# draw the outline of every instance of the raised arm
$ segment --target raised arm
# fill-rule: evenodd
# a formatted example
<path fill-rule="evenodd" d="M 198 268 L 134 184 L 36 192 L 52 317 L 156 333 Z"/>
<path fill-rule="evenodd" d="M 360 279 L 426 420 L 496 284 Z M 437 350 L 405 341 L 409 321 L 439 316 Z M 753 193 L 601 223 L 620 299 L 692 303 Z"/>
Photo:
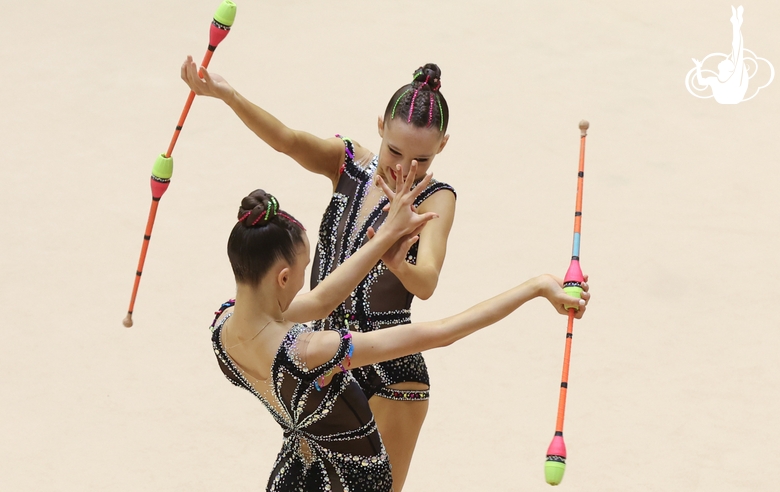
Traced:
<path fill-rule="evenodd" d="M 197 66 L 191 56 L 188 56 L 181 68 L 181 77 L 195 94 L 213 97 L 221 100 L 227 104 L 245 124 L 252 131 L 272 148 L 289 156 L 307 170 L 328 177 L 335 187 L 339 177 L 339 170 L 345 158 L 343 141 L 337 138 L 322 139 L 306 132 L 289 128 L 276 118 L 238 93 L 224 78 L 217 74 L 211 74 L 201 66 L 199 75 Z"/>
<path fill-rule="evenodd" d="M 386 251 L 401 238 L 416 235 L 432 219 L 438 216 L 433 212 L 418 214 L 413 208 L 414 200 L 430 181 L 433 175 L 426 175 L 419 186 L 412 189 L 415 172 L 411 172 L 404 182 L 398 182 L 396 193 L 392 194 L 388 216 L 383 226 L 374 238 L 338 267 L 310 292 L 297 296 L 284 314 L 286 319 L 297 322 L 304 322 L 327 317 L 335 308 L 345 300 Z M 385 186 L 379 177 L 381 187 Z"/>

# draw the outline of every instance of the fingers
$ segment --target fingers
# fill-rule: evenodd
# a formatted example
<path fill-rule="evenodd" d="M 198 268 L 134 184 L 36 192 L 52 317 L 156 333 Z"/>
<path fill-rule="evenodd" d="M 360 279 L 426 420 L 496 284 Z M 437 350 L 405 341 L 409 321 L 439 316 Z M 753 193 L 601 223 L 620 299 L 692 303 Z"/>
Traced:
<path fill-rule="evenodd" d="M 575 312 L 575 319 L 581 319 L 583 316 L 587 308 L 588 307 L 584 306 L 579 308 L 579 310 Z"/>
<path fill-rule="evenodd" d="M 413 182 L 417 167 L 416 161 L 412 161 L 409 172 L 404 176 L 403 173 L 403 168 L 399 163 L 396 167 L 396 193 L 404 193 L 411 189 L 411 184 L 409 184 L 410 177 Z"/>
<path fill-rule="evenodd" d="M 418 235 L 414 235 L 404 240 L 403 247 L 404 252 L 408 252 L 411 247 L 419 240 L 419 236 Z"/>
<path fill-rule="evenodd" d="M 197 67 L 192 57 L 188 55 L 181 68 L 181 78 L 185 81 L 192 91 L 199 95 L 203 95 L 202 85 L 203 87 L 204 82 L 200 77 L 197 70 Z"/>
<path fill-rule="evenodd" d="M 421 228 L 428 222 L 439 217 L 439 215 L 434 212 L 428 212 L 424 214 L 418 214 L 417 216 L 417 220 L 422 223 L 416 230 Z"/>
<path fill-rule="evenodd" d="M 587 299 L 580 299 L 569 296 L 564 294 L 561 298 L 560 302 L 556 304 L 556 308 L 560 314 L 568 314 L 569 310 L 572 306 L 576 306 L 575 314 L 586 307 L 587 303 Z"/>
<path fill-rule="evenodd" d="M 194 63 L 192 57 L 188 55 L 183 63 L 181 67 L 181 78 L 190 85 L 190 68 Z"/>
<path fill-rule="evenodd" d="M 433 178 L 433 173 L 426 173 L 424 177 L 420 181 L 412 191 L 414 199 L 415 198 L 426 189 L 430 182 Z"/>
<path fill-rule="evenodd" d="M 391 201 L 395 198 L 395 194 L 389 187 L 386 183 L 381 176 L 377 176 L 377 185 L 382 189 L 385 194 L 390 200 Z"/>
<path fill-rule="evenodd" d="M 210 76 L 206 68 L 202 66 L 201 66 L 198 73 L 199 77 L 203 79 L 207 84 L 211 84 L 212 81 Z"/>
<path fill-rule="evenodd" d="M 367 230 L 367 235 L 369 240 L 373 238 L 375 235 L 376 234 L 374 229 L 371 225 Z"/>
<path fill-rule="evenodd" d="M 565 302 L 564 305 L 571 306 L 575 304 L 579 307 L 577 309 L 575 312 L 575 319 L 581 319 L 583 315 L 587 308 L 587 305 L 592 295 L 584 290 L 581 294 L 581 298 L 575 303 Z M 565 311 L 568 313 L 568 310 Z"/>
<path fill-rule="evenodd" d="M 412 187 L 416 178 L 418 163 L 416 160 L 412 160 L 409 171 L 401 180 L 396 180 L 397 192 L 408 192 Z M 398 173 L 397 176 L 402 177 L 402 167 L 399 163 L 397 166 Z M 400 191 L 399 188 L 399 183 L 400 185 Z"/>

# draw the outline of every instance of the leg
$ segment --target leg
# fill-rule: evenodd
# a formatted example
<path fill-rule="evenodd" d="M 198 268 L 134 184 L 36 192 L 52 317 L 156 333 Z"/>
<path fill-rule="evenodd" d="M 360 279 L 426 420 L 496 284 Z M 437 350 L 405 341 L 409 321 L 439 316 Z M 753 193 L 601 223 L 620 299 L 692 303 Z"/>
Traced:
<path fill-rule="evenodd" d="M 427 399 L 415 401 L 400 401 L 375 395 L 369 401 L 381 437 L 388 454 L 392 468 L 393 486 L 393 492 L 401 492 L 407 475 L 412 457 L 420 431 L 428 410 L 428 403 Z M 427 384 L 408 382 L 404 383 L 393 384 L 388 388 L 403 390 L 428 390 Z"/>

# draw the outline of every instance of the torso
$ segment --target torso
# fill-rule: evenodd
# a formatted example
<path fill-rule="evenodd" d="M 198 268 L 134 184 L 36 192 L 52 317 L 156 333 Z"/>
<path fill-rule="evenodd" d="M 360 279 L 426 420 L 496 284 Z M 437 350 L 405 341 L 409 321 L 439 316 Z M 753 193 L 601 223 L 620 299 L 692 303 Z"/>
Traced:
<path fill-rule="evenodd" d="M 310 369 L 302 362 L 297 350 L 298 337 L 311 333 L 312 329 L 305 325 L 296 324 L 287 332 L 277 350 L 266 381 L 258 381 L 250 375 L 228 354 L 223 343 L 223 329 L 229 314 L 213 327 L 212 343 L 220 368 L 231 383 L 249 391 L 261 401 L 284 431 L 284 442 L 273 468 L 267 491 L 318 491 L 323 490 L 360 492 L 391 491 L 392 483 L 388 459 L 377 430 L 365 395 L 349 372 L 336 371 L 328 383 L 319 389 L 314 383 L 322 378 L 326 372 L 338 368 L 349 352 L 350 341 L 342 336 L 342 342 L 331 360 L 323 365 Z"/>
<path fill-rule="evenodd" d="M 330 203 L 323 216 L 319 231 L 319 238 L 312 267 L 311 288 L 315 287 L 337 267 L 352 255 L 368 240 L 367 231 L 370 226 L 378 230 L 388 214 L 381 209 L 389 202 L 381 189 L 373 184 L 379 159 L 374 155 L 356 156 L 352 142 L 345 138 L 346 156 L 340 177 Z M 380 260 L 341 306 L 355 324 L 358 331 L 366 332 L 410 322 L 410 309 L 414 297 L 385 265 Z M 384 386 L 409 381 L 428 384 L 427 370 L 420 354 L 376 365 L 372 375 L 365 374 L 371 368 L 360 368 L 355 376 L 369 396 L 376 390 L 377 385 Z M 433 180 L 414 202 L 417 207 L 434 192 L 445 189 L 455 193 L 450 185 Z M 332 317 L 312 323 L 315 329 L 325 329 L 341 321 Z M 414 244 L 407 255 L 407 262 L 416 264 L 418 244 Z M 369 385 L 368 379 L 374 380 Z"/>
<path fill-rule="evenodd" d="M 337 267 L 352 255 L 368 240 L 367 231 L 370 226 L 378 230 L 388 214 L 381 209 L 389 202 L 382 190 L 373 184 L 377 165 L 377 157 L 369 154 L 368 158 L 357 162 L 354 158 L 354 149 L 350 141 L 344 139 L 349 151 L 340 177 L 330 203 L 323 216 L 311 275 L 311 289 L 315 287 Z M 343 305 L 346 311 L 358 322 L 360 331 L 370 331 L 409 322 L 410 308 L 414 297 L 380 260 L 353 292 L 349 299 Z M 444 189 L 454 192 L 451 186 L 433 179 L 427 189 L 421 193 L 414 204 L 418 206 L 434 192 Z M 418 249 L 414 244 L 407 256 L 407 261 L 415 264 Z M 315 323 L 315 328 L 324 328 L 323 323 Z"/>

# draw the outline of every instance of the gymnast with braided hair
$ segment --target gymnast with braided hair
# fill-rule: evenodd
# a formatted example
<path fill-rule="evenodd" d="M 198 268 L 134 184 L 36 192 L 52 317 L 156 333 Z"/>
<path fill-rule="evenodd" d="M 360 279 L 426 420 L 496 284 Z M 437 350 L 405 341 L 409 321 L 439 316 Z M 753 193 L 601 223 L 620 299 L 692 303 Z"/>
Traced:
<path fill-rule="evenodd" d="M 441 71 L 436 64 L 427 64 L 414 71 L 411 82 L 398 89 L 389 100 L 383 116 L 378 118 L 378 132 L 382 139 L 379 154 L 374 153 L 345 137 L 320 138 L 306 132 L 291 129 L 237 92 L 220 76 L 201 68 L 202 79 L 192 58 L 188 57 L 182 66 L 181 77 L 196 94 L 215 97 L 225 102 L 252 131 L 273 148 L 288 155 L 307 170 L 325 176 L 331 181 L 333 194 L 321 222 L 312 270 L 311 289 L 321 283 L 341 264 L 360 249 L 386 219 L 388 199 L 375 181 L 380 176 L 391 188 L 408 177 L 415 163 L 414 181 L 420 181 L 448 142 L 449 109 L 441 90 Z M 454 189 L 445 183 L 431 179 L 413 203 L 421 213 L 435 212 L 439 218 L 427 225 L 418 238 L 397 243 L 380 258 L 357 286 L 343 298 L 342 309 L 350 315 L 351 329 L 365 333 L 411 322 L 411 305 L 414 298 L 428 299 L 436 288 L 446 252 L 447 241 L 454 218 L 456 197 Z M 422 354 L 411 355 L 355 370 L 354 375 L 367 395 L 392 463 L 396 492 L 402 489 L 421 427 L 427 413 L 430 381 Z M 315 330 L 341 324 L 341 319 L 329 317 L 314 324 Z"/>
<path fill-rule="evenodd" d="M 380 176 L 378 183 L 389 199 L 386 219 L 370 240 L 309 292 L 297 295 L 303 285 L 310 248 L 303 225 L 281 209 L 278 199 L 259 189 L 243 199 L 226 248 L 236 281 L 236 298 L 223 304 L 217 312 L 212 326 L 212 344 L 220 369 L 232 384 L 245 389 L 259 399 L 284 431 L 284 439 L 265 489 L 274 492 L 391 492 L 394 488 L 390 462 L 366 394 L 354 376 L 357 369 L 452 343 L 503 318 L 533 297 L 545 297 L 561 314 L 567 314 L 564 305 L 579 305 L 577 317 L 581 317 L 591 296 L 585 283 L 581 301 L 565 295 L 561 280 L 546 274 L 533 278 L 508 291 L 456 315 L 438 321 L 404 324 L 364 333 L 350 330 L 355 324 L 341 303 L 387 251 L 397 244 L 409 245 L 421 230 L 435 222 L 433 212 L 418 214 L 412 205 L 432 179 L 429 173 L 413 188 L 416 164 L 412 164 L 410 173 L 391 190 Z M 330 315 L 334 322 L 319 330 L 300 322 Z"/>

